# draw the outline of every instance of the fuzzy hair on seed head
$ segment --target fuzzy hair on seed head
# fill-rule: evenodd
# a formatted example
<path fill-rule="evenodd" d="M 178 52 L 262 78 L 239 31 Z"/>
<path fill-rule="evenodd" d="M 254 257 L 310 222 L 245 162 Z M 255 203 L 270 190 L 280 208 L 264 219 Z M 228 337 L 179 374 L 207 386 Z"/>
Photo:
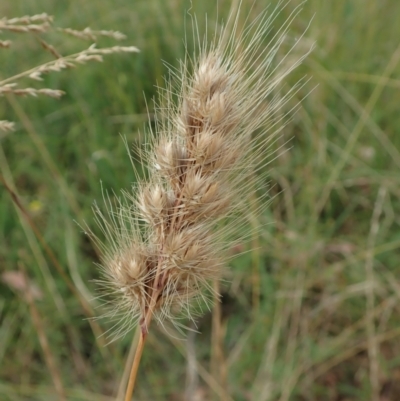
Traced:
<path fill-rule="evenodd" d="M 275 9 L 261 13 L 253 22 L 247 22 L 244 28 L 239 27 L 240 11 L 231 14 L 225 26 L 218 30 L 210 40 L 200 41 L 197 24 L 193 18 L 193 32 L 198 41 L 195 57 L 187 56 L 177 69 L 170 68 L 168 89 L 159 89 L 154 132 L 150 128 L 148 145 L 141 155 L 148 168 L 148 179 L 140 181 L 131 191 L 124 192 L 116 207 L 106 196 L 107 210 L 105 214 L 95 206 L 97 220 L 106 238 L 105 244 L 97 240 L 103 251 L 102 269 L 104 276 L 102 283 L 107 292 L 113 293 L 112 307 L 108 315 L 116 319 L 116 335 L 123 335 L 134 325 L 142 321 L 150 308 L 154 318 L 160 322 L 167 318 L 179 326 L 179 319 L 183 317 L 193 318 L 202 306 L 209 305 L 212 298 L 212 281 L 221 278 L 228 259 L 228 251 L 234 244 L 248 236 L 245 209 L 251 194 L 262 187 L 262 179 L 257 177 L 257 172 L 267 164 L 266 158 L 285 117 L 276 114 L 305 83 L 301 80 L 283 96 L 276 94 L 285 77 L 299 65 L 307 54 L 300 56 L 289 62 L 286 56 L 277 61 L 277 53 L 287 36 L 287 31 L 301 8 L 296 8 L 273 36 L 270 31 L 282 7 L 281 2 Z M 265 46 L 266 35 L 273 37 Z M 291 50 L 300 42 L 300 37 Z"/>

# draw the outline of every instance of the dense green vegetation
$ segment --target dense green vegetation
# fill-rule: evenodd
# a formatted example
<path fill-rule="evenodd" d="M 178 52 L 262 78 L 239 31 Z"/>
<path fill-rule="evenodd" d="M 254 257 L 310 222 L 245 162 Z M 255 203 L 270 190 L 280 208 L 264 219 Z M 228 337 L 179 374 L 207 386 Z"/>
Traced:
<path fill-rule="evenodd" d="M 400 3 L 395 0 L 359 0 L 325 1 L 309 0 L 293 23 L 288 40 L 277 57 L 283 57 L 293 38 L 300 36 L 313 18 L 302 43 L 291 55 L 298 58 L 315 43 L 313 52 L 288 80 L 281 94 L 305 74 L 312 79 L 281 112 L 285 113 L 305 96 L 301 106 L 284 129 L 277 145 L 283 154 L 269 164 L 270 208 L 257 224 L 263 225 L 260 235 L 252 238 L 253 251 L 235 259 L 223 288 L 221 331 L 224 355 L 218 353 L 218 342 L 212 341 L 213 311 L 207 313 L 198 321 L 198 331 L 184 340 L 154 325 L 146 345 L 135 395 L 137 400 L 183 400 L 185 394 L 195 400 L 309 401 L 398 400 L 400 392 L 400 230 L 400 114 L 398 110 L 400 82 L 400 23 Z M 218 11 L 213 1 L 153 0 L 82 1 L 14 0 L 0 3 L 0 18 L 47 13 L 55 16 L 55 25 L 62 27 L 118 30 L 129 36 L 123 44 L 139 46 L 141 53 L 107 55 L 102 63 L 92 63 L 45 76 L 43 83 L 24 81 L 27 86 L 58 88 L 68 92 L 62 99 L 0 97 L 0 120 L 17 121 L 15 133 L 0 133 L 0 173 L 17 193 L 46 242 L 78 291 L 95 304 L 98 254 L 77 223 L 85 222 L 96 231 L 91 205 L 102 200 L 101 185 L 112 193 L 128 187 L 136 180 L 121 135 L 131 143 L 137 142 L 152 113 L 156 84 L 164 87 L 165 63 L 176 67 L 185 54 L 184 41 L 188 7 L 198 16 L 200 33 L 205 31 L 205 13 L 212 27 Z M 42 295 L 33 301 L 69 400 L 111 400 L 116 395 L 134 333 L 104 347 L 107 337 L 96 338 L 77 297 L 73 294 L 4 186 L 0 185 L 0 330 L 0 400 L 54 400 L 55 388 L 44 358 L 31 301 L 4 278 L 4 272 L 24 270 Z M 0 39 L 13 38 L 11 49 L 0 49 L 0 80 L 51 59 L 34 36 L 2 33 Z M 57 33 L 39 35 L 65 55 L 91 44 Z M 243 15 L 257 16 L 270 1 L 251 1 L 243 0 Z M 292 0 L 277 18 L 282 23 L 300 1 Z M 231 1 L 219 1 L 219 19 L 228 14 Z M 112 326 L 107 319 L 97 321 L 104 332 Z M 113 45 L 111 39 L 103 38 L 98 45 Z M 192 360 L 197 360 L 198 371 L 193 373 Z M 194 46 L 188 35 L 188 51 Z"/>

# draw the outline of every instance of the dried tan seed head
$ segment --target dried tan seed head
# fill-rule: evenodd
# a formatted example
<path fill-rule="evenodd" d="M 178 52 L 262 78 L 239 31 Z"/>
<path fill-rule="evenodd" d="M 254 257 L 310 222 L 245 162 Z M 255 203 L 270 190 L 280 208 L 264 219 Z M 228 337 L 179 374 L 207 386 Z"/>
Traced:
<path fill-rule="evenodd" d="M 265 165 L 266 152 L 274 134 L 267 134 L 272 128 L 273 117 L 295 92 L 296 88 L 277 101 L 274 92 L 285 77 L 300 63 L 302 59 L 275 73 L 272 61 L 284 37 L 277 35 L 268 47 L 263 42 L 275 18 L 262 14 L 254 24 L 239 32 L 234 15 L 232 32 L 222 30 L 211 42 L 200 46 L 198 59 L 193 62 L 192 69 L 182 63 L 180 74 L 173 72 L 180 80 L 178 86 L 161 93 L 156 122 L 156 135 L 150 139 L 150 146 L 143 158 L 150 162 L 148 181 L 139 184 L 136 193 L 125 194 L 118 213 L 119 218 L 112 218 L 108 224 L 101 214 L 99 219 L 108 240 L 112 245 L 104 264 L 104 269 L 114 283 L 121 282 L 121 269 L 129 269 L 129 263 L 121 263 L 120 243 L 129 256 L 128 260 L 135 260 L 134 267 L 144 274 L 130 283 L 124 281 L 124 288 L 135 288 L 134 294 L 126 293 L 123 304 L 128 315 L 145 317 L 152 313 L 159 321 L 166 318 L 174 320 L 178 310 L 189 318 L 193 315 L 192 300 L 209 302 L 212 281 L 221 277 L 228 258 L 228 251 L 232 246 L 232 238 L 244 238 L 247 234 L 243 229 L 246 222 L 245 207 L 253 191 L 262 186 L 262 178 L 256 178 L 256 171 Z M 140 269 L 137 264 L 141 261 L 132 255 L 138 248 L 152 249 Z M 290 25 L 288 21 L 280 31 L 283 36 Z M 138 286 L 144 286 L 139 293 L 146 299 L 138 301 Z M 124 274 L 123 278 L 130 281 L 129 274 Z"/>

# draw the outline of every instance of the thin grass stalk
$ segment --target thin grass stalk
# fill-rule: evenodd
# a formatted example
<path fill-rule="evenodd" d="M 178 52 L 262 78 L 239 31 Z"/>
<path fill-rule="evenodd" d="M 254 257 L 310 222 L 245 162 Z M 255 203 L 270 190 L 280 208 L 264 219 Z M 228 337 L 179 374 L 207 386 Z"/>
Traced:
<path fill-rule="evenodd" d="M 36 330 L 39 341 L 47 367 L 53 382 L 59 401 L 66 401 L 66 395 L 64 386 L 61 377 L 61 373 L 51 351 L 40 314 L 35 304 L 25 267 L 22 263 L 19 263 L 19 267 L 22 272 L 25 279 L 25 299 L 28 304 L 33 324 Z"/>
<path fill-rule="evenodd" d="M 157 289 L 158 283 L 155 279 L 155 285 L 153 289 L 153 295 L 150 302 L 150 305 L 144 318 L 140 325 L 141 330 L 140 331 L 139 341 L 136 350 L 132 365 L 125 397 L 125 401 L 131 401 L 134 389 L 137 375 L 147 336 L 149 327 L 152 319 L 154 309 L 156 305 L 157 300 L 162 290 Z"/>
<path fill-rule="evenodd" d="M 386 86 L 386 85 L 397 66 L 400 61 L 400 44 L 396 49 L 389 61 L 372 93 L 363 109 L 359 119 L 357 122 L 350 135 L 340 159 L 333 168 L 315 208 L 313 218 L 313 223 L 317 220 L 326 203 L 335 184 L 341 172 L 345 166 L 357 141 L 370 117 L 374 108 Z"/>
<path fill-rule="evenodd" d="M 257 187 L 255 186 L 253 190 L 254 191 L 251 197 L 251 219 L 252 231 L 251 246 L 252 250 L 251 257 L 251 266 L 252 270 L 251 275 L 252 297 L 252 312 L 256 317 L 260 307 L 261 287 L 261 275 L 260 256 L 259 227 L 259 223 L 257 219 L 258 210 L 257 201 L 257 197 L 256 193 Z M 251 179 L 256 185 L 256 179 L 252 175 Z"/>
<path fill-rule="evenodd" d="M 234 401 L 233 399 L 218 382 L 208 370 L 198 361 L 196 361 L 195 369 L 201 379 L 214 393 L 218 395 L 219 399 L 225 399 L 228 401 Z M 172 335 L 168 336 L 168 340 L 174 345 L 180 354 L 184 357 L 186 356 L 185 348 L 177 337 L 179 333 L 174 326 L 168 324 L 168 332 Z"/>
<path fill-rule="evenodd" d="M 47 243 L 26 209 L 23 205 L 18 196 L 10 187 L 2 175 L 0 175 L 0 182 L 5 188 L 9 194 L 13 202 L 23 217 L 29 225 L 42 246 L 45 252 L 64 281 L 71 292 L 79 301 L 86 316 L 90 318 L 94 317 L 94 312 L 91 306 L 83 296 L 82 296 L 74 285 L 72 281 L 65 272 L 54 253 Z M 89 323 L 93 331 L 100 350 L 105 350 L 105 341 L 102 335 L 103 331 L 97 322 L 93 319 L 89 319 Z"/>
<path fill-rule="evenodd" d="M 116 399 L 119 401 L 124 399 L 132 368 L 133 361 L 135 357 L 140 335 L 140 327 L 138 326 L 135 331 L 135 335 L 131 344 L 128 356 L 125 363 L 124 372 L 121 379 L 118 390 Z"/>
<path fill-rule="evenodd" d="M 40 137 L 36 131 L 30 119 L 21 106 L 13 94 L 7 95 L 7 99 L 16 114 L 20 120 L 45 164 L 56 182 L 58 187 L 60 188 L 67 200 L 69 205 L 76 216 L 82 216 L 82 213 L 76 200 L 69 189 L 67 184 L 51 156 Z"/>
<path fill-rule="evenodd" d="M 368 248 L 368 252 L 365 265 L 366 277 L 366 282 L 368 283 L 365 289 L 366 301 L 366 328 L 368 343 L 369 373 L 371 388 L 371 401 L 379 401 L 380 397 L 380 379 L 379 348 L 378 343 L 376 340 L 376 324 L 372 312 L 375 306 L 375 291 L 376 281 L 374 269 L 374 265 L 373 250 L 380 227 L 379 220 L 382 212 L 384 200 L 386 195 L 386 189 L 383 185 L 379 190 L 377 198 L 374 207 L 370 225 L 370 230 L 367 242 Z"/>
<path fill-rule="evenodd" d="M 226 401 L 228 392 L 227 383 L 227 370 L 226 361 L 224 355 L 224 346 L 225 328 L 222 319 L 222 309 L 220 293 L 220 284 L 219 280 L 213 280 L 214 300 L 214 304 L 212 312 L 211 348 L 211 354 L 210 371 L 213 376 L 225 391 L 225 395 L 221 398 L 217 393 L 214 395 L 222 401 Z"/>
<path fill-rule="evenodd" d="M 131 401 L 136 381 L 138 371 L 147 335 L 148 334 L 141 331 L 138 344 L 137 345 L 135 355 L 133 360 L 131 369 L 125 397 L 125 401 Z"/>

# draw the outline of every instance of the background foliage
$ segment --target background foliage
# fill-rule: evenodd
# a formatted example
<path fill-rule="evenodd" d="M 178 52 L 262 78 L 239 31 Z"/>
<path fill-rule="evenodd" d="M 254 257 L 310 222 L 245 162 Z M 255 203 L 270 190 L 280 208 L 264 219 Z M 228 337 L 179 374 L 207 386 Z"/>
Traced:
<path fill-rule="evenodd" d="M 400 147 L 398 100 L 400 84 L 399 2 L 394 0 L 349 0 L 325 2 L 309 0 L 292 26 L 290 34 L 299 37 L 314 18 L 305 35 L 304 49 L 296 49 L 292 57 L 298 57 L 315 42 L 317 47 L 287 83 L 288 87 L 303 75 L 312 76 L 311 83 L 292 102 L 292 106 L 315 86 L 285 129 L 278 145 L 287 151 L 270 164 L 271 204 L 267 215 L 253 225 L 263 224 L 261 235 L 252 237 L 253 251 L 237 258 L 232 264 L 232 274 L 223 286 L 222 317 L 219 325 L 220 341 L 211 340 L 213 311 L 199 320 L 198 331 L 183 341 L 154 326 L 150 334 L 139 375 L 136 400 L 182 400 L 185 396 L 195 400 L 344 400 L 397 400 L 400 393 L 400 269 L 399 265 Z M 176 66 L 184 56 L 185 18 L 188 7 L 198 16 L 200 31 L 205 32 L 205 13 L 211 26 L 215 22 L 217 8 L 213 1 L 153 0 L 82 1 L 16 0 L 0 2 L 0 16 L 14 17 L 45 12 L 54 16 L 57 27 L 119 30 L 127 34 L 126 44 L 140 47 L 141 54 L 112 55 L 99 64 L 91 64 L 45 77 L 44 85 L 68 92 L 62 99 L 0 98 L 0 119 L 17 121 L 17 131 L 0 135 L 0 171 L 14 186 L 46 241 L 81 294 L 92 300 L 95 289 L 98 255 L 74 220 L 94 226 L 91 204 L 102 197 L 100 185 L 117 193 L 135 180 L 120 133 L 131 143 L 137 141 L 153 108 L 151 101 L 167 70 L 163 62 Z M 0 191 L 0 272 L 25 270 L 40 294 L 34 302 L 69 400 L 110 400 L 116 394 L 133 335 L 105 347 L 97 340 L 76 296 L 72 294 L 2 185 Z M 43 357 L 33 313 L 23 292 L 3 280 L 0 284 L 0 399 L 5 400 L 54 400 L 53 384 Z M 0 49 L 1 78 L 7 77 L 50 59 L 33 36 L 15 36 L 11 49 Z M 83 46 L 79 39 L 42 34 L 47 41 L 66 54 Z M 270 2 L 257 0 L 250 12 L 251 1 L 243 0 L 243 16 L 256 16 Z M 230 1 L 219 1 L 219 18 L 228 15 Z M 299 2 L 292 0 L 278 18 L 282 22 Z M 107 321 L 98 321 L 104 331 L 111 327 Z M 193 359 L 198 363 L 197 373 L 193 371 Z"/>

